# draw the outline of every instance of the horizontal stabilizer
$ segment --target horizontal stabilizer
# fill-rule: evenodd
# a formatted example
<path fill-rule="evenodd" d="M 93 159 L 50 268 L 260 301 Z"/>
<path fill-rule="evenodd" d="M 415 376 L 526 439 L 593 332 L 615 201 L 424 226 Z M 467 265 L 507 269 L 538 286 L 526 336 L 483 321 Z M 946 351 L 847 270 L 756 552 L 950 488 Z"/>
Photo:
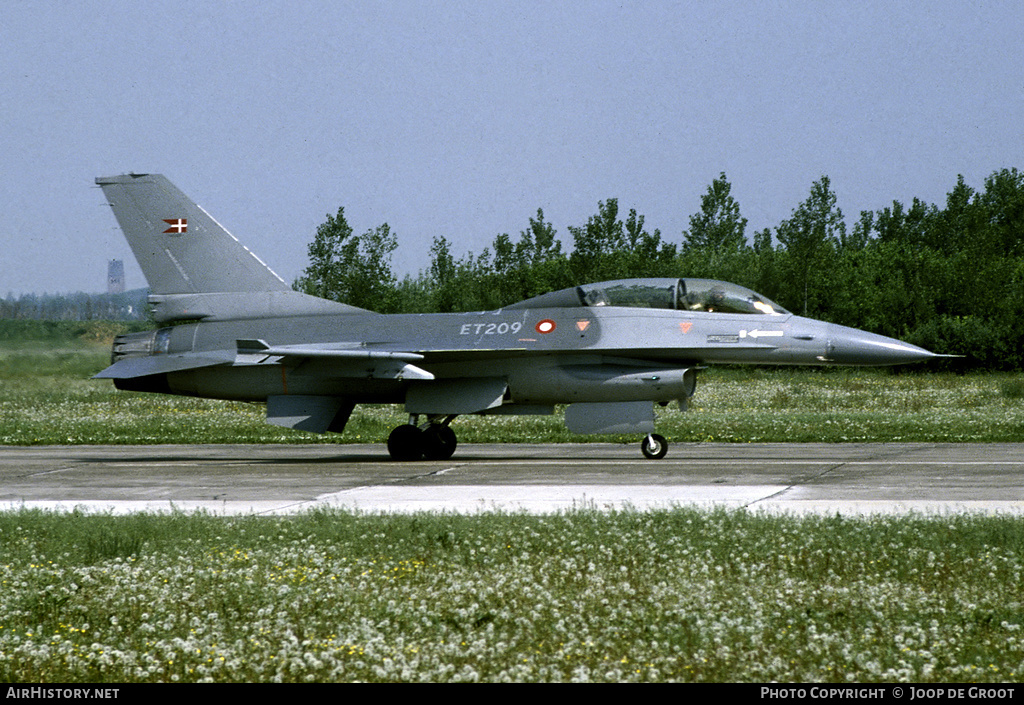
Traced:
<path fill-rule="evenodd" d="M 158 355 L 120 359 L 93 377 L 93 379 L 130 379 L 152 375 L 220 365 L 231 365 L 235 357 L 233 351 L 212 351 L 200 354 Z"/>

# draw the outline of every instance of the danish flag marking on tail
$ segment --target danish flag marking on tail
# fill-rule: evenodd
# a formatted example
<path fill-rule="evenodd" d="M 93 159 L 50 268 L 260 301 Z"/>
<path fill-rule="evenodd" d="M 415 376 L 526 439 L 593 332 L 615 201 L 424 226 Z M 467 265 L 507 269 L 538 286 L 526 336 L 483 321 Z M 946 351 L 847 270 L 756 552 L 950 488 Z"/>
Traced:
<path fill-rule="evenodd" d="M 179 218 L 177 219 L 163 219 L 170 227 L 162 233 L 179 234 L 187 232 L 187 219 L 183 218 Z"/>

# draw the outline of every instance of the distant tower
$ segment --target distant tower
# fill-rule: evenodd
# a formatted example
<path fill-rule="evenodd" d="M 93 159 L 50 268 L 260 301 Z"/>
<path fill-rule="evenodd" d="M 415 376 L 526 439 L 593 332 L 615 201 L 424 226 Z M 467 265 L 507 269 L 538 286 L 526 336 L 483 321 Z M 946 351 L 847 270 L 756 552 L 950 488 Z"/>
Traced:
<path fill-rule="evenodd" d="M 123 293 L 125 289 L 123 260 L 114 259 L 109 261 L 108 266 L 108 279 L 107 284 L 108 290 L 108 294 L 118 294 Z"/>

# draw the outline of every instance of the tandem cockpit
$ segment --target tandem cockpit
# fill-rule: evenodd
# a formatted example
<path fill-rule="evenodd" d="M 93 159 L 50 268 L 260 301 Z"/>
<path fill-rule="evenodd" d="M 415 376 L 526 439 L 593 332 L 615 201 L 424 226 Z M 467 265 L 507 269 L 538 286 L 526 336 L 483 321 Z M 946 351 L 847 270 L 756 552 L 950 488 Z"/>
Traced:
<path fill-rule="evenodd" d="M 617 280 L 582 285 L 545 294 L 505 307 L 507 309 L 521 309 L 612 306 L 638 308 L 650 308 L 702 312 L 778 315 L 789 315 L 788 311 L 769 299 L 747 288 L 724 281 L 692 278 L 642 278 Z"/>

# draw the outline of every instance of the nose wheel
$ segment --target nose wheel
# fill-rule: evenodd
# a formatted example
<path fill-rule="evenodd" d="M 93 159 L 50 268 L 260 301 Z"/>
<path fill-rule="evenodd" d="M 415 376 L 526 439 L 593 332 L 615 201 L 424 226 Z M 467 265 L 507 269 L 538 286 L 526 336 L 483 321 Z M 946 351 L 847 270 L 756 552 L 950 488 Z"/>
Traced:
<path fill-rule="evenodd" d="M 668 443 L 664 437 L 658 434 L 652 434 L 646 436 L 641 443 L 641 451 L 644 456 L 649 459 L 662 459 L 667 453 L 668 447 Z"/>

